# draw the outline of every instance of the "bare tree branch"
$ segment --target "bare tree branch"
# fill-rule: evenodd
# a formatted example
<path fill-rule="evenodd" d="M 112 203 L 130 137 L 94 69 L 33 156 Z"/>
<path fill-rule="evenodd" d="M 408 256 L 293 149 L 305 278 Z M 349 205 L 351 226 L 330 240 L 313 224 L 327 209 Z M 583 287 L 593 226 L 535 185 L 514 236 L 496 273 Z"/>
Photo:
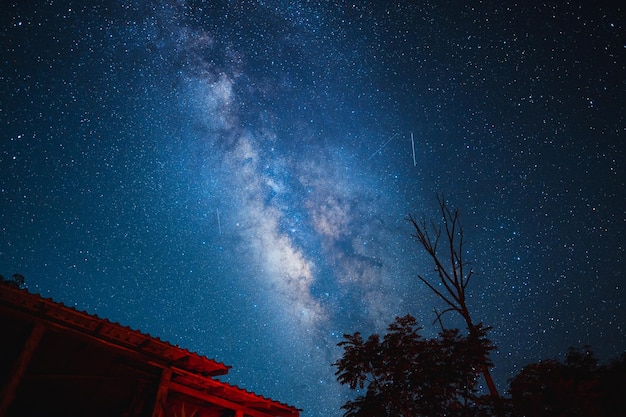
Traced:
<path fill-rule="evenodd" d="M 429 282 L 421 276 L 417 277 L 424 283 L 440 298 L 450 306 L 450 310 L 458 310 L 458 308 L 456 304 L 452 301 L 451 301 L 443 294 L 438 290 Z"/>
<path fill-rule="evenodd" d="M 408 220 L 413 226 L 415 230 L 414 236 L 434 263 L 437 278 L 430 280 L 419 274 L 418 279 L 423 283 L 449 307 L 437 314 L 434 322 L 438 322 L 443 326 L 441 318 L 445 313 L 452 311 L 459 313 L 466 323 L 470 337 L 476 337 L 478 342 L 481 324 L 475 325 L 472 319 L 466 301 L 466 290 L 474 273 L 470 266 L 468 273 L 464 267 L 468 265 L 464 259 L 465 244 L 463 228 L 460 219 L 460 213 L 458 209 L 452 210 L 446 203 L 444 195 L 436 194 L 441 218 L 439 225 L 431 220 L 429 228 L 425 219 L 419 221 L 412 215 L 408 215 Z M 492 397 L 497 398 L 498 393 L 490 373 L 488 365 L 489 364 L 488 353 L 485 354 L 482 372 Z M 448 247 L 444 251 L 443 259 L 438 249 L 440 242 Z M 442 285 L 445 291 L 438 289 L 433 281 Z M 447 242 L 442 242 L 442 236 Z"/>

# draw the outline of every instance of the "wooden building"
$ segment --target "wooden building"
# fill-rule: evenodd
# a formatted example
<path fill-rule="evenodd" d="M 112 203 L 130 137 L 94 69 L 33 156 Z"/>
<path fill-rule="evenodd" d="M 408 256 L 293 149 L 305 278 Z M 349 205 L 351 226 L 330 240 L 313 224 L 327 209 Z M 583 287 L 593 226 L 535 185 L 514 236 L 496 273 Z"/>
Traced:
<path fill-rule="evenodd" d="M 298 417 L 301 410 L 248 391 L 214 378 L 227 374 L 230 367 L 140 332 L 2 283 L 0 289 L 0 417 L 45 416 L 53 417 L 96 416 L 195 417 Z"/>

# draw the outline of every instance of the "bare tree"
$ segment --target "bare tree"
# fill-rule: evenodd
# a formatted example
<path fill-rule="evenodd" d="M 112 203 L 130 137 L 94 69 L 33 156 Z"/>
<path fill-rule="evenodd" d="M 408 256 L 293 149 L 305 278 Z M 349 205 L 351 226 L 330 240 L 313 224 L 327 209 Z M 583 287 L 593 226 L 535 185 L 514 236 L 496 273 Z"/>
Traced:
<path fill-rule="evenodd" d="M 419 279 L 445 303 L 447 307 L 441 312 L 436 311 L 436 321 L 441 322 L 441 316 L 447 312 L 456 312 L 461 315 L 466 324 L 470 339 L 474 339 L 478 347 L 480 342 L 482 323 L 474 324 L 467 305 L 466 290 L 474 273 L 464 258 L 464 233 L 459 217 L 458 209 L 451 210 L 446 203 L 444 196 L 438 194 L 437 199 L 442 219 L 439 224 L 432 221 L 428 225 L 425 219 L 419 221 L 411 214 L 408 219 L 414 227 L 416 232 L 414 236 L 434 262 L 437 278 L 427 278 L 418 274 Z M 482 373 L 492 398 L 497 399 L 499 395 L 489 370 L 491 363 L 486 351 L 481 361 Z"/>

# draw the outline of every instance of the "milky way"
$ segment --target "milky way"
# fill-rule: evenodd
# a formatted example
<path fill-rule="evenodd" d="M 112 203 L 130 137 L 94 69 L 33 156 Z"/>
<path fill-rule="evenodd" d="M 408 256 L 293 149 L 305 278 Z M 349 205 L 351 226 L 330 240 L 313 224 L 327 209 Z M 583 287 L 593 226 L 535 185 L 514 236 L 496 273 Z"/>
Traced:
<path fill-rule="evenodd" d="M 581 4 L 527 6 L 504 1 L 492 6 L 462 2 L 138 1 L 89 6 L 81 2 L 3 3 L 0 7 L 2 57 L 0 61 L 0 274 L 23 273 L 29 290 L 157 336 L 233 366 L 227 381 L 305 410 L 303 416 L 338 415 L 349 394 L 336 383 L 331 365 L 341 353 L 336 344 L 344 333 L 382 331 L 395 315 L 414 314 L 430 336 L 435 333 L 433 308 L 442 306 L 415 277 L 433 270 L 411 237 L 407 214 L 436 218 L 436 193 L 444 193 L 450 204 L 460 209 L 467 236 L 467 255 L 477 273 L 469 300 L 475 318 L 493 327 L 495 375 L 501 391 L 523 364 L 564 354 L 567 347 L 591 344 L 604 361 L 625 351 L 624 274 L 625 189 L 624 176 L 626 45 L 623 9 L 593 9 Z M 461 325 L 450 315 L 447 325 Z"/>

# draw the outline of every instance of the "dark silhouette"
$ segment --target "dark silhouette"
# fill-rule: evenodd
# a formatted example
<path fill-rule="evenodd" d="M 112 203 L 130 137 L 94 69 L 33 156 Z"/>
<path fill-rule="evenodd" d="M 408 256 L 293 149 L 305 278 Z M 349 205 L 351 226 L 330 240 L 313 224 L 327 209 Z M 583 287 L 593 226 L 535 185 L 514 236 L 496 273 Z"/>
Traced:
<path fill-rule="evenodd" d="M 570 348 L 565 361 L 547 360 L 528 365 L 510 381 L 509 396 L 500 398 L 489 369 L 492 365 L 488 355 L 494 347 L 486 335 L 490 328 L 473 321 L 466 300 L 466 291 L 473 273 L 464 257 L 464 235 L 457 208 L 452 210 L 447 205 L 443 196 L 437 195 L 441 217 L 441 223 L 421 221 L 410 215 L 408 219 L 417 231 L 414 236 L 434 262 L 436 278 L 427 278 L 419 274 L 418 278 L 447 305 L 441 313 L 435 310 L 436 320 L 442 328 L 437 339 L 425 339 L 420 336 L 416 320 L 410 315 L 397 319 L 388 328 L 388 333 L 382 337 L 374 333 L 365 341 L 359 332 L 344 336 L 345 340 L 337 344 L 344 349 L 342 358 L 335 362 L 337 381 L 353 390 L 365 390 L 364 394 L 342 406 L 345 417 L 409 417 L 432 416 L 513 417 L 613 417 L 621 416 L 626 408 L 626 352 L 608 365 L 600 366 L 589 347 L 582 350 Z M 449 311 L 459 313 L 467 328 L 467 337 L 457 329 L 445 329 L 441 317 Z M 477 390 L 477 379 L 481 373 L 489 389 L 489 395 L 480 396 Z"/>
<path fill-rule="evenodd" d="M 464 232 L 460 221 L 458 208 L 453 210 L 449 208 L 443 195 L 437 195 L 441 217 L 441 223 L 430 222 L 430 228 L 425 219 L 418 221 L 415 217 L 410 215 L 408 219 L 414 227 L 416 233 L 413 235 L 433 261 L 437 277 L 431 280 L 419 274 L 418 278 L 446 304 L 447 308 L 440 312 L 436 312 L 436 320 L 441 323 L 441 316 L 447 312 L 456 312 L 462 317 L 466 324 L 470 340 L 477 345 L 476 352 L 480 351 L 479 347 L 484 341 L 480 339 L 485 338 L 487 328 L 480 323 L 476 324 L 473 320 L 466 302 L 466 290 L 474 273 L 464 258 Z M 499 395 L 489 369 L 491 365 L 487 350 L 478 364 L 492 398 L 496 401 Z"/>
<path fill-rule="evenodd" d="M 354 390 L 366 388 L 365 395 L 358 396 L 354 401 L 348 401 L 342 408 L 346 417 L 389 416 L 407 417 L 426 416 L 462 416 L 479 414 L 480 400 L 477 396 L 476 388 L 480 365 L 493 347 L 486 337 L 486 329 L 479 325 L 475 326 L 476 340 L 461 335 L 458 329 L 442 330 L 437 339 L 425 339 L 418 333 L 421 329 L 413 317 L 409 315 L 397 319 L 388 328 L 388 332 L 382 339 L 377 333 L 364 340 L 359 332 L 344 336 L 345 340 L 338 344 L 344 348 L 343 357 L 334 363 L 338 381 Z"/>
<path fill-rule="evenodd" d="M 509 396 L 494 398 L 490 395 L 480 396 L 477 390 L 477 380 L 481 372 L 479 365 L 493 347 L 486 337 L 486 329 L 478 325 L 475 331 L 479 337 L 475 339 L 462 335 L 458 329 L 442 330 L 436 339 L 425 339 L 418 333 L 421 329 L 413 317 L 408 315 L 394 320 L 383 337 L 373 334 L 365 340 L 359 332 L 345 336 L 339 344 L 344 350 L 342 357 L 333 364 L 339 382 L 361 393 L 356 398 L 342 406 L 345 417 L 419 417 L 423 416 L 520 417 L 619 417 L 626 408 L 626 353 L 607 365 L 600 366 L 589 346 L 582 350 L 571 348 L 563 362 L 552 359 L 527 365 L 510 382 Z"/>
<path fill-rule="evenodd" d="M 0 281 L 3 285 L 7 285 L 12 287 L 15 288 L 23 288 L 25 284 L 25 278 L 22 274 L 16 273 L 14 273 L 11 279 L 5 279 L 4 276 L 0 275 Z"/>
<path fill-rule="evenodd" d="M 514 378 L 510 381 L 511 413 L 513 417 L 567 417 L 571 416 L 602 417 L 622 416 L 626 407 L 626 352 L 620 358 L 607 365 L 600 366 L 588 345 L 584 350 L 570 348 L 565 361 L 547 360 L 528 365 Z"/>

